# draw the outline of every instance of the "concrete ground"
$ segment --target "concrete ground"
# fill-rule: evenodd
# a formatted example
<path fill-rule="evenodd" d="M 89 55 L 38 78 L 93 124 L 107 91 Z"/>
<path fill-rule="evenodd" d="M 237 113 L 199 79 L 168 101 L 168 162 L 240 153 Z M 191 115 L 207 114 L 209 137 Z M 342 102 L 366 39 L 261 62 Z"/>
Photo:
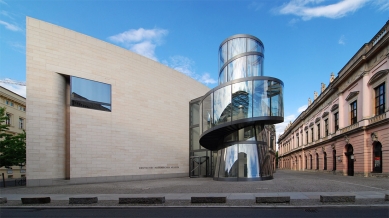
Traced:
<path fill-rule="evenodd" d="M 166 203 L 161 206 L 194 206 L 190 201 L 190 197 L 201 196 L 223 196 L 227 197 L 227 204 L 211 204 L 215 206 L 261 206 L 255 203 L 255 197 L 262 196 L 290 196 L 291 202 L 286 204 L 281 204 L 284 206 L 300 206 L 323 205 L 319 200 L 321 195 L 325 194 L 330 195 L 355 195 L 356 199 L 356 203 L 347 203 L 349 205 L 374 205 L 389 206 L 389 201 L 384 200 L 385 194 L 389 194 L 389 178 L 363 177 L 356 176 L 352 177 L 331 174 L 331 173 L 278 170 L 274 175 L 274 180 L 250 182 L 231 182 L 215 181 L 210 178 L 181 178 L 105 183 L 39 187 L 12 187 L 0 189 L 0 197 L 7 197 L 8 203 L 0 204 L 0 207 L 15 206 L 22 206 L 20 198 L 25 197 L 33 197 L 40 196 L 51 197 L 52 203 L 45 206 L 70 206 L 68 203 L 69 197 L 98 197 L 99 202 L 93 206 L 119 206 L 118 201 L 119 197 L 144 197 L 165 196 Z M 268 206 L 276 206 L 280 204 L 271 204 Z M 202 206 L 202 204 L 196 204 L 195 206 Z M 347 205 L 344 202 L 339 205 Z"/>

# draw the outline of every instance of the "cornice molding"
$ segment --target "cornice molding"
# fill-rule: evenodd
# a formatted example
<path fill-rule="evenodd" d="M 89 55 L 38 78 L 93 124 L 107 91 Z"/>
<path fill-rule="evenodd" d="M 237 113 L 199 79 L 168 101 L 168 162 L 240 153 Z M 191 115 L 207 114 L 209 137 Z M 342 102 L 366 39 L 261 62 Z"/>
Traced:
<path fill-rule="evenodd" d="M 331 108 L 331 112 L 332 112 L 339 108 L 339 105 L 338 104 L 334 104 Z"/>
<path fill-rule="evenodd" d="M 382 70 L 373 75 L 368 82 L 368 85 L 370 85 L 383 77 L 387 75 L 388 75 L 389 71 L 389 69 L 385 69 L 387 70 Z"/>
<path fill-rule="evenodd" d="M 355 92 L 350 92 L 348 96 L 347 96 L 345 100 L 348 101 L 350 100 L 359 94 L 359 91 L 353 91 Z"/>

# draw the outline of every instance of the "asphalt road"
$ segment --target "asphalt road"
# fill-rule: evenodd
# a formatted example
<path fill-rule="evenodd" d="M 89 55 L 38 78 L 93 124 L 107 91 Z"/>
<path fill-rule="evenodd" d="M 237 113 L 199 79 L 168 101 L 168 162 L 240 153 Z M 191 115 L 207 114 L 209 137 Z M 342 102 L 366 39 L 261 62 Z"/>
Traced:
<path fill-rule="evenodd" d="M 306 218 L 310 217 L 321 218 L 334 218 L 338 217 L 345 218 L 369 218 L 389 218 L 389 207 L 347 207 L 319 208 L 274 208 L 269 209 L 259 208 L 121 208 L 99 209 L 0 209 L 0 217 L 21 217 L 26 218 L 33 217 L 37 217 L 41 218 L 46 217 L 91 217 L 95 218 L 102 217 L 160 217 L 165 218 L 181 217 L 190 218 L 194 217 L 199 218 L 214 217 L 218 218 L 241 217 L 272 218 L 276 217 L 299 218 Z"/>

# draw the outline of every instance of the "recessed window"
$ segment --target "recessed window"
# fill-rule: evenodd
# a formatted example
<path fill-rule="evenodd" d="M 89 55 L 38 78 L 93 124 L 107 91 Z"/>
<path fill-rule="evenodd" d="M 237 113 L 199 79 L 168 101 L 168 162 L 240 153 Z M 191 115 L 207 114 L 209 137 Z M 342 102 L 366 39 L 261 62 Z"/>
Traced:
<path fill-rule="evenodd" d="M 350 121 L 351 125 L 357 123 L 357 101 L 355 101 L 351 103 L 350 106 Z"/>
<path fill-rule="evenodd" d="M 12 115 L 8 113 L 6 115 L 6 120 L 5 121 L 6 125 L 10 126 L 11 125 L 11 121 Z"/>
<path fill-rule="evenodd" d="M 14 104 L 12 101 L 6 100 L 6 105 L 12 106 L 13 108 Z"/>
<path fill-rule="evenodd" d="M 317 139 L 320 139 L 320 124 L 318 124 L 317 127 Z"/>
<path fill-rule="evenodd" d="M 334 115 L 334 125 L 335 133 L 339 128 L 339 114 L 337 111 Z"/>
<path fill-rule="evenodd" d="M 328 120 L 327 118 L 324 122 L 325 126 L 325 137 L 328 136 Z"/>
<path fill-rule="evenodd" d="M 311 142 L 315 141 L 314 140 L 314 128 L 311 128 Z"/>
<path fill-rule="evenodd" d="M 308 131 L 306 131 L 306 144 L 308 144 Z"/>
<path fill-rule="evenodd" d="M 19 129 L 24 129 L 24 119 L 23 118 L 19 118 Z"/>
<path fill-rule="evenodd" d="M 375 115 L 379 115 L 384 113 L 385 111 L 385 83 L 383 83 L 376 88 L 375 89 Z"/>
<path fill-rule="evenodd" d="M 109 84 L 103 83 L 81 78 L 75 77 L 71 77 L 71 105 L 77 107 L 92 109 L 106 111 L 111 111 L 111 85 Z"/>

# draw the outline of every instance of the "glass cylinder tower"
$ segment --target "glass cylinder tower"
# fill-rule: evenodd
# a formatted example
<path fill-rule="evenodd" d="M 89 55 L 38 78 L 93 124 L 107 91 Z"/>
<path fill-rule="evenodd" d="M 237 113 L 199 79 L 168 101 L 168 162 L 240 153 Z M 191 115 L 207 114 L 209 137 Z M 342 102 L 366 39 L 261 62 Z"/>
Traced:
<path fill-rule="evenodd" d="M 283 122 L 283 82 L 276 78 L 263 76 L 264 50 L 263 43 L 256 37 L 244 34 L 238 34 L 230 37 L 223 41 L 219 48 L 219 82 L 218 86 L 206 93 L 201 101 L 200 130 L 201 135 L 199 141 L 203 147 L 213 151 L 217 151 L 216 164 L 214 170 L 214 180 L 245 181 L 273 179 L 274 157 L 269 151 L 269 143 L 275 138 L 274 124 Z"/>

